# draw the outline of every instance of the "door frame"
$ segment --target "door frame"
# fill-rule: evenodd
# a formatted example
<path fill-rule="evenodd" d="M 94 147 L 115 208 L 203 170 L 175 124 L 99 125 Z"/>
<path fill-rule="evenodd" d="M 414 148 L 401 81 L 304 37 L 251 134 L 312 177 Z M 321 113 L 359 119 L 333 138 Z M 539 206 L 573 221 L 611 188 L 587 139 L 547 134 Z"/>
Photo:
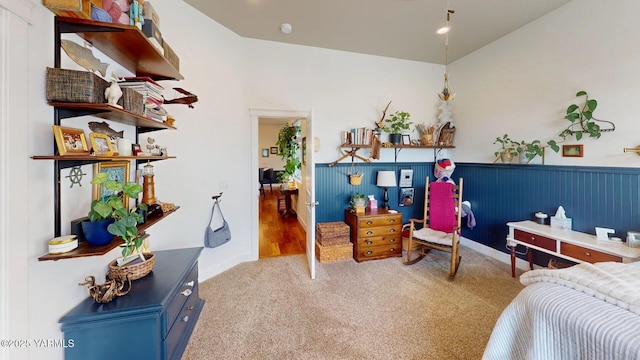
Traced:
<path fill-rule="evenodd" d="M 249 108 L 249 114 L 251 121 L 251 166 L 253 173 L 256 173 L 259 166 L 259 118 L 296 119 L 307 119 L 310 110 L 281 110 L 269 109 Z M 259 203 L 260 195 L 259 188 L 253 181 L 251 191 L 254 195 L 254 201 L 251 202 L 251 224 L 254 224 L 251 228 L 251 243 L 250 258 L 257 261 L 259 257 Z M 305 223 L 305 227 L 309 225 Z"/>

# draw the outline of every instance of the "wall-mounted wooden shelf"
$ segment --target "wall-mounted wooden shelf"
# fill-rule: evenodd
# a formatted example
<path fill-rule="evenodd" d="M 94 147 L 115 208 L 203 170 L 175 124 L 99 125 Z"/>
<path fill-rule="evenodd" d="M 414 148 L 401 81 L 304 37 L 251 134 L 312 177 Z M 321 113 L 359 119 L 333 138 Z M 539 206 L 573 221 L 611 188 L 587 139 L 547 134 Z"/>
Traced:
<path fill-rule="evenodd" d="M 349 149 L 346 153 L 336 160 L 328 164 L 329 167 L 331 167 L 342 160 L 348 157 L 354 158 L 358 158 L 366 162 L 371 162 L 370 158 L 365 158 L 361 156 L 356 154 L 360 149 L 369 149 L 373 147 L 370 145 L 346 144 L 342 144 L 339 148 Z M 400 150 L 405 149 L 432 149 L 436 150 L 447 149 L 452 149 L 456 147 L 452 145 L 430 146 L 418 145 L 420 146 L 399 144 L 400 145 L 388 145 L 390 146 L 381 145 L 380 149 L 394 149 L 395 153 L 394 155 L 394 159 L 397 163 L 397 157 Z M 436 156 L 434 152 L 434 162 Z"/>
<path fill-rule="evenodd" d="M 157 80 L 180 80 L 184 79 L 177 69 L 158 51 L 148 39 L 146 35 L 135 26 L 112 23 L 100 22 L 83 19 L 63 17 L 56 17 L 56 30 L 60 33 L 74 33 L 90 43 L 106 55 L 124 67 L 138 76 L 148 76 Z"/>
<path fill-rule="evenodd" d="M 58 102 L 48 102 L 49 105 L 54 106 L 58 113 L 58 118 L 62 119 L 86 115 L 90 115 L 104 119 L 120 123 L 137 127 L 139 133 L 166 129 L 177 129 L 173 126 L 167 125 L 166 123 L 153 120 L 144 116 L 104 103 L 80 103 Z"/>
<path fill-rule="evenodd" d="M 114 249 L 124 243 L 122 239 L 118 237 L 114 237 L 114 239 L 108 244 L 100 246 L 91 246 L 86 242 L 81 242 L 77 248 L 70 252 L 59 254 L 47 254 L 40 257 L 37 259 L 40 261 L 58 260 L 65 259 L 82 257 L 97 256 L 103 255 Z M 178 210 L 180 206 L 178 206 L 173 209 L 164 213 L 160 216 L 154 217 L 149 219 L 143 224 L 138 225 L 138 232 L 139 234 L 143 232 L 148 228 Z"/>

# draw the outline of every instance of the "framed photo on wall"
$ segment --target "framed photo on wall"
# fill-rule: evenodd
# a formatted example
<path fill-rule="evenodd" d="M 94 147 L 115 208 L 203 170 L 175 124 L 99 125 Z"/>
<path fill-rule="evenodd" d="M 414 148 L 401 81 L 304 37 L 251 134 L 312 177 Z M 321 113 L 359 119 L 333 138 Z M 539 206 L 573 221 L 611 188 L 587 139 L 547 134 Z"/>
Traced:
<path fill-rule="evenodd" d="M 89 150 L 84 131 L 81 129 L 53 125 L 53 131 L 59 155 L 89 155 Z"/>
<path fill-rule="evenodd" d="M 262 148 L 262 157 L 269 157 L 269 149 L 264 148 L 263 150 Z"/>
<path fill-rule="evenodd" d="M 400 191 L 399 206 L 409 206 L 413 205 L 414 199 L 414 188 L 400 188 Z"/>
<path fill-rule="evenodd" d="M 270 147 L 270 153 L 272 154 L 276 154 L 277 156 L 278 152 L 278 147 Z"/>
<path fill-rule="evenodd" d="M 106 172 L 108 175 L 108 180 L 115 180 L 124 183 L 130 181 L 130 161 L 110 161 L 107 162 L 94 163 L 94 176 L 101 172 Z M 92 199 L 95 200 L 101 199 L 113 195 L 113 191 L 106 188 L 106 187 L 99 184 L 93 185 Z M 122 200 L 125 208 L 129 209 L 129 198 L 125 195 Z"/>
<path fill-rule="evenodd" d="M 583 145 L 581 144 L 578 144 L 574 145 L 563 145 L 562 148 L 562 156 L 565 157 L 583 157 Z"/>

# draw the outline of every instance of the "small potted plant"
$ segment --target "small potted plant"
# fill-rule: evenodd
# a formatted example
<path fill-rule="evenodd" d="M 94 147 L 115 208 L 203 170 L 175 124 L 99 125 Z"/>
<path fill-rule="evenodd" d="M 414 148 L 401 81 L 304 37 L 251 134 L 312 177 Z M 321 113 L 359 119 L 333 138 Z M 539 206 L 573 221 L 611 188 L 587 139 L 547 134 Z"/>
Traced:
<path fill-rule="evenodd" d="M 366 198 L 364 194 L 360 193 L 356 193 L 351 196 L 350 201 L 350 206 L 355 209 L 356 213 L 365 213 Z"/>
<path fill-rule="evenodd" d="M 518 143 L 513 143 L 518 145 L 516 145 L 516 151 L 519 156 L 520 163 L 527 164 L 533 160 L 537 156 L 541 157 L 544 155 L 543 146 L 540 146 L 541 142 L 538 140 L 534 140 L 529 142 L 522 141 Z"/>
<path fill-rule="evenodd" d="M 141 204 L 130 209 L 124 207 L 123 196 L 126 196 L 132 199 L 137 199 L 138 195 L 142 192 L 142 186 L 134 182 L 122 182 L 108 179 L 108 173 L 102 172 L 95 175 L 90 184 L 100 185 L 111 191 L 112 194 L 107 197 L 101 199 L 93 200 L 91 206 L 89 213 L 89 221 L 96 221 L 108 219 L 113 220 L 107 227 L 107 231 L 112 235 L 119 236 L 125 243 L 121 245 L 123 258 L 127 258 L 138 250 L 142 244 L 142 240 L 138 235 L 137 224 L 143 221 L 143 218 L 137 209 L 146 210 L 146 204 Z"/>
<path fill-rule="evenodd" d="M 501 137 L 497 137 L 493 143 L 494 144 L 500 144 L 501 148 L 493 154 L 496 156 L 496 161 L 499 157 L 503 163 L 510 163 L 515 155 L 517 154 L 517 149 L 518 143 L 511 140 L 507 134 L 505 134 Z"/>
<path fill-rule="evenodd" d="M 89 244 L 93 246 L 99 246 L 104 245 L 112 241 L 114 235 L 108 231 L 108 226 L 115 222 L 118 218 L 119 212 L 124 211 L 124 196 L 135 199 L 142 190 L 141 186 L 134 182 L 124 183 L 117 181 L 108 179 L 108 173 L 102 172 L 97 174 L 91 182 L 93 184 L 99 184 L 111 192 L 111 195 L 98 199 L 92 201 L 88 215 L 88 221 L 82 222 L 83 232 Z"/>
<path fill-rule="evenodd" d="M 410 114 L 407 112 L 401 111 L 397 111 L 392 114 L 385 120 L 385 124 L 382 129 L 385 132 L 389 133 L 389 142 L 395 145 L 401 144 L 401 133 L 405 131 L 409 131 L 412 124 L 410 120 Z"/>

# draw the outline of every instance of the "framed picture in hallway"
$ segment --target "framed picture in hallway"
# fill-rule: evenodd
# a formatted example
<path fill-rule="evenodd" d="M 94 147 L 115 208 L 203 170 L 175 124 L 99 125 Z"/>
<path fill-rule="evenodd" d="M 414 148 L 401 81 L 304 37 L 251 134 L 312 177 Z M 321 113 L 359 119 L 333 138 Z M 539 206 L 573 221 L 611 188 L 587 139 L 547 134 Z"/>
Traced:
<path fill-rule="evenodd" d="M 269 157 L 269 149 L 264 148 L 263 150 L 262 148 L 262 157 Z"/>
<path fill-rule="evenodd" d="M 276 154 L 277 156 L 278 152 L 278 148 L 276 147 L 270 147 L 270 153 L 272 154 Z"/>

